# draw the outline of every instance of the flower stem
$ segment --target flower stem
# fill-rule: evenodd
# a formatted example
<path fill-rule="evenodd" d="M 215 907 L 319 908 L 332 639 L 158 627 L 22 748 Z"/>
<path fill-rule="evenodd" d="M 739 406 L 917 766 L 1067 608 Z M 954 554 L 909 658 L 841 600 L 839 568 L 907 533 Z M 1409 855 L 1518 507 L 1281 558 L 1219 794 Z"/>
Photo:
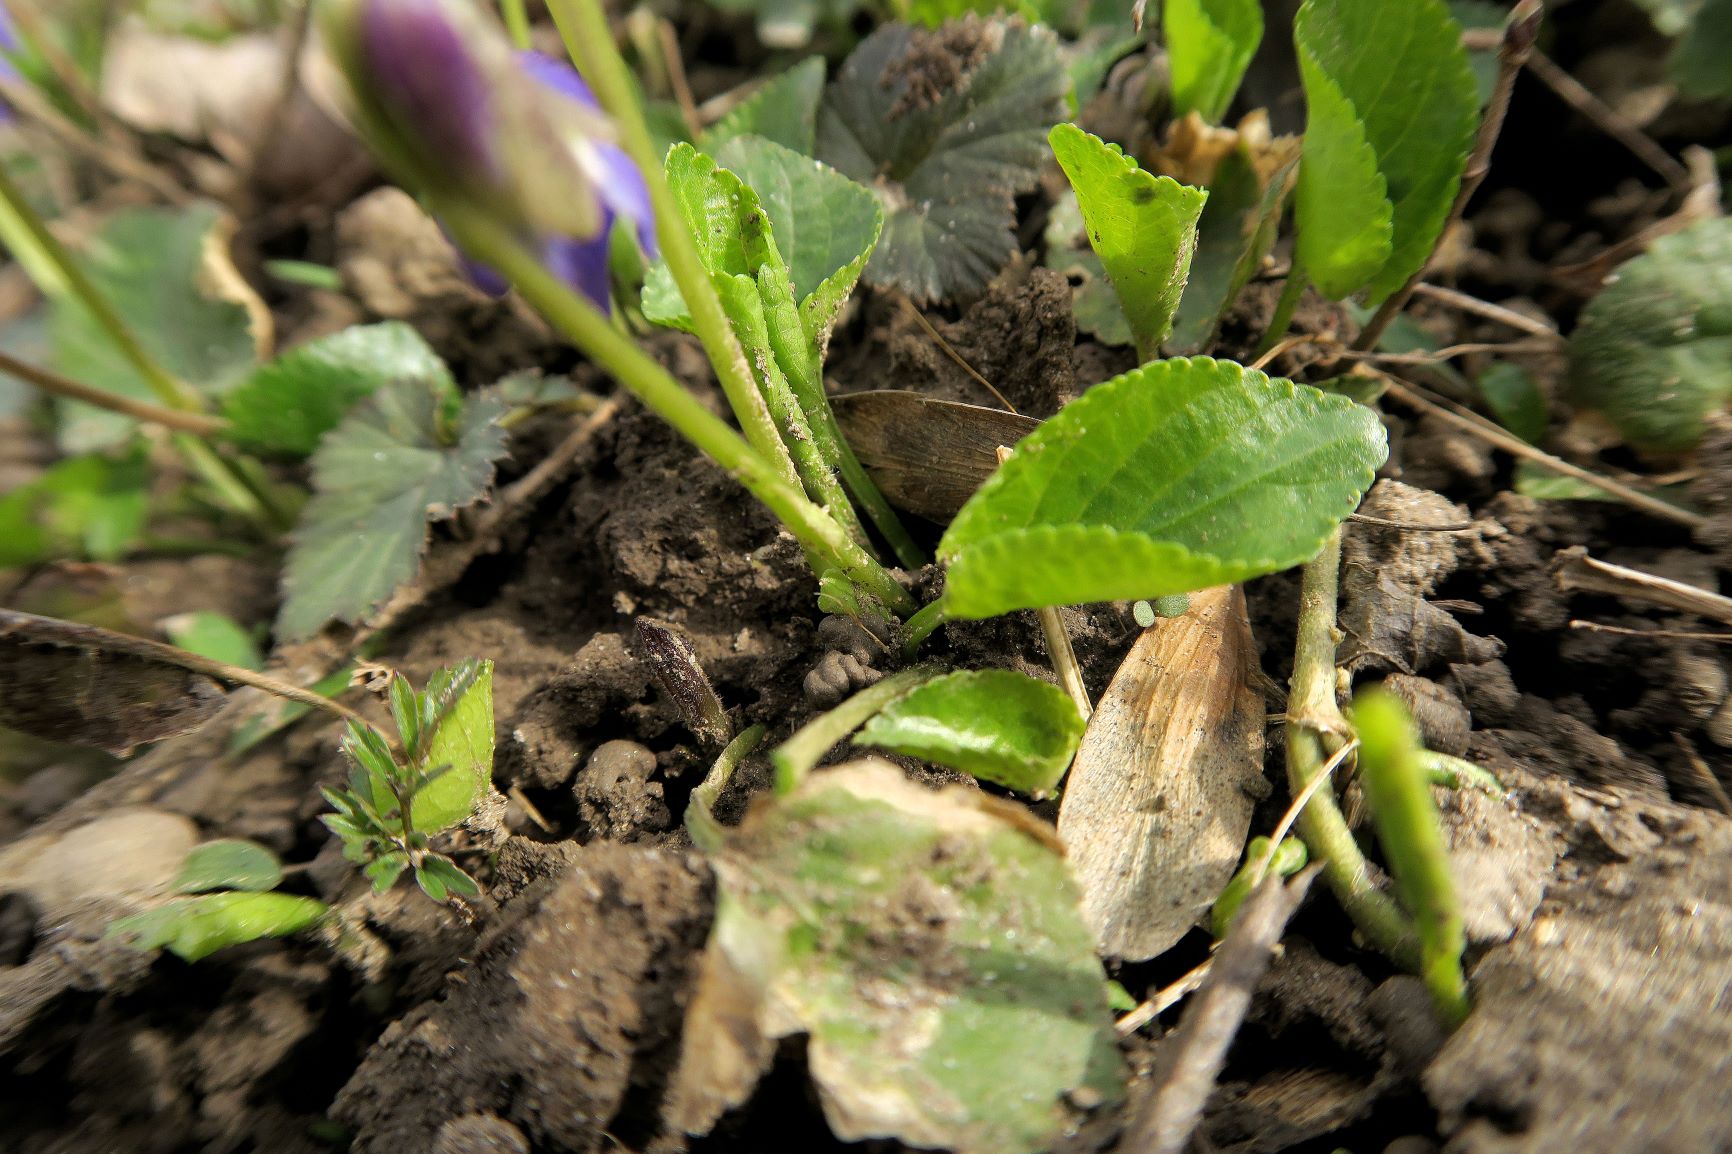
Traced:
<path fill-rule="evenodd" d="M 771 759 L 775 769 L 775 790 L 784 795 L 795 789 L 833 746 L 900 697 L 944 671 L 940 665 L 928 664 L 911 667 L 886 676 L 808 723 L 772 752 Z"/>
<path fill-rule="evenodd" d="M 1338 529 L 1304 568 L 1294 665 L 1288 701 L 1286 733 L 1288 786 L 1296 796 L 1316 777 L 1349 728 L 1336 702 L 1336 607 L 1339 593 L 1340 533 Z M 1417 971 L 1421 962 L 1418 940 L 1412 923 L 1392 899 L 1376 886 L 1364 857 L 1329 788 L 1320 789 L 1297 818 L 1297 827 L 1314 860 L 1322 862 L 1326 881 L 1367 941 L 1402 967 Z"/>
<path fill-rule="evenodd" d="M 617 47 L 599 0 L 549 0 L 549 9 L 573 61 L 621 132 L 621 145 L 640 170 L 648 188 L 662 254 L 687 306 L 694 327 L 749 444 L 787 485 L 799 485 L 794 465 L 759 391 L 742 348 L 665 179 L 662 157 L 658 156 L 629 73 Z"/>
<path fill-rule="evenodd" d="M 1272 350 L 1289 329 L 1298 304 L 1308 283 L 1308 278 L 1295 256 L 1269 326 L 1255 351 L 1258 357 Z"/>
<path fill-rule="evenodd" d="M 532 46 L 531 28 L 525 0 L 500 0 L 501 14 L 513 47 L 519 51 L 529 50 Z"/>
<path fill-rule="evenodd" d="M 179 409 L 170 408 L 114 393 L 88 385 L 47 369 L 17 359 L 0 351 L 0 372 L 31 385 L 48 394 L 79 401 L 128 416 L 137 420 L 203 436 L 215 436 L 227 428 L 227 422 L 220 418 Z"/>
<path fill-rule="evenodd" d="M 808 551 L 828 567 L 840 569 L 901 616 L 914 611 L 913 598 L 830 517 L 808 499 L 798 485 L 707 409 L 662 367 L 588 303 L 550 274 L 510 231 L 472 205 L 454 199 L 436 203 L 437 214 L 468 253 L 499 271 L 555 328 L 702 451 L 744 485 L 778 517 Z"/>

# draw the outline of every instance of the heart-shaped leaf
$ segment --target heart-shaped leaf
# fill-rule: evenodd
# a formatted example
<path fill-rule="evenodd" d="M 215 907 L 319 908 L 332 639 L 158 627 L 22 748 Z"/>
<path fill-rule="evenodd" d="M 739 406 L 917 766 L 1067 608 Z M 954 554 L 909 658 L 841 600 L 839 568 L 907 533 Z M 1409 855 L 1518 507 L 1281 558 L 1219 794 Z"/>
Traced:
<path fill-rule="evenodd" d="M 704 133 L 701 143 L 704 150 L 713 153 L 723 142 L 749 134 L 761 137 L 808 156 L 815 152 L 817 110 L 825 78 L 824 57 L 814 55 L 771 79 Z"/>
<path fill-rule="evenodd" d="M 1295 41 L 1309 110 L 1296 200 L 1298 260 L 1312 280 L 1328 295 L 1340 298 L 1365 287 L 1373 305 L 1388 296 L 1424 265 L 1437 241 L 1456 194 L 1477 125 L 1479 102 L 1475 79 L 1457 25 L 1442 0 L 1307 0 L 1295 20 Z"/>
<path fill-rule="evenodd" d="M 1152 361 L 1172 328 L 1172 320 L 1185 287 L 1197 241 L 1197 224 L 1209 193 L 1144 171 L 1116 145 L 1109 144 L 1071 124 L 1060 124 L 1048 136 L 1052 150 L 1075 191 L 1088 236 L 1119 299 L 1141 358 Z"/>
<path fill-rule="evenodd" d="M 1083 732 L 1084 721 L 1074 702 L 1058 687 L 1007 669 L 953 672 L 919 686 L 877 714 L 856 736 L 856 743 L 890 750 L 956 768 L 1019 792 L 1041 795 L 1054 788 L 1070 763 Z"/>
<path fill-rule="evenodd" d="M 1375 413 L 1355 402 L 1209 357 L 1157 361 L 1091 389 L 1032 434 L 959 513 L 940 543 L 940 558 L 949 564 L 944 599 L 948 615 L 967 619 L 993 616 L 1013 609 L 1126 598 L 1147 599 L 1237 582 L 1304 562 L 1354 508 L 1386 455 L 1385 435 Z"/>

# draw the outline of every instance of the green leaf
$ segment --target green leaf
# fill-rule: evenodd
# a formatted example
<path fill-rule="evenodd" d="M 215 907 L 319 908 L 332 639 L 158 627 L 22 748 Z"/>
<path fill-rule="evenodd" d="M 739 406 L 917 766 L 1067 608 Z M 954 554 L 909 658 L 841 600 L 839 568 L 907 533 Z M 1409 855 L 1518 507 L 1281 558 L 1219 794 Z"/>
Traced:
<path fill-rule="evenodd" d="M 818 117 L 817 156 L 844 174 L 874 190 L 887 210 L 884 233 L 865 273 L 868 284 L 902 287 L 919 303 L 981 290 L 1016 253 L 1014 194 L 1035 188 L 1046 153 L 1045 132 L 1066 114 L 1067 74 L 1054 35 L 1014 20 L 982 20 L 971 17 L 932 31 L 895 23 L 880 27 L 854 50 L 827 91 Z M 954 66 L 940 86 L 930 67 L 936 57 Z"/>
<path fill-rule="evenodd" d="M 239 382 L 258 360 L 249 311 L 242 305 L 210 294 L 206 248 L 222 237 L 220 209 L 210 203 L 198 203 L 183 209 L 139 208 L 116 212 L 78 254 L 85 272 L 146 350 L 164 369 L 209 395 L 220 395 Z M 81 304 L 68 296 L 53 300 L 51 323 L 55 368 L 77 381 L 136 399 L 155 400 L 155 395 Z M 74 453 L 113 445 L 128 437 L 136 426 L 132 418 L 78 402 L 61 401 L 61 448 Z"/>
<path fill-rule="evenodd" d="M 221 839 L 200 844 L 189 852 L 171 887 L 178 893 L 195 893 L 214 890 L 270 891 L 279 884 L 284 873 L 277 856 L 260 844 L 242 839 Z"/>
<path fill-rule="evenodd" d="M 1041 22 L 1041 13 L 1037 5 L 1026 0 L 908 0 L 903 16 L 912 23 L 931 28 L 936 28 L 969 15 L 988 16 L 1001 12 L 1012 14 L 1033 22 Z"/>
<path fill-rule="evenodd" d="M 288 259 L 264 260 L 262 266 L 265 272 L 278 281 L 331 292 L 343 292 L 344 284 L 341 273 L 333 267 L 312 262 Z"/>
<path fill-rule="evenodd" d="M 1072 286 L 1072 313 L 1078 329 L 1106 345 L 1125 346 L 1133 344 L 1133 334 L 1100 259 L 1089 244 L 1074 190 L 1066 189 L 1052 204 L 1043 238 L 1046 253 L 1043 264 L 1066 276 Z"/>
<path fill-rule="evenodd" d="M 1510 15 L 1510 8 L 1493 0 L 1449 0 L 1450 14 L 1465 31 L 1496 31 L 1501 32 Z M 1498 71 L 1498 48 L 1494 45 L 1486 47 L 1477 47 L 1469 51 L 1469 64 L 1473 71 L 1480 105 L 1484 107 L 1492 95 Z"/>
<path fill-rule="evenodd" d="M 493 462 L 503 454 L 506 432 L 495 424 L 502 406 L 485 398 L 460 398 L 447 385 L 425 380 L 402 380 L 383 385 L 325 437 L 312 461 L 314 495 L 305 508 L 286 560 L 278 634 L 284 640 L 306 639 L 333 618 L 355 623 L 415 573 L 427 538 L 427 522 L 445 519 L 484 496 L 494 472 Z"/>
<path fill-rule="evenodd" d="M 817 109 L 825 78 L 825 62 L 822 56 L 813 56 L 774 77 L 707 130 L 701 140 L 702 150 L 713 153 L 722 143 L 740 136 L 753 135 L 763 138 L 810 157 L 815 151 Z"/>
<path fill-rule="evenodd" d="M 1552 471 L 1535 462 L 1519 461 L 1516 465 L 1510 487 L 1519 494 L 1539 500 L 1579 500 L 1616 503 L 1619 498 L 1588 482 Z"/>
<path fill-rule="evenodd" d="M 159 623 L 171 642 L 179 648 L 226 664 L 254 670 L 264 669 L 264 660 L 252 633 L 224 614 L 208 611 L 196 611 L 167 618 Z"/>
<path fill-rule="evenodd" d="M 1511 362 L 1499 361 L 1489 366 L 1477 379 L 1480 392 L 1500 424 L 1517 436 L 1531 443 L 1537 443 L 1545 434 L 1548 423 L 1548 407 L 1536 381 L 1527 370 Z"/>
<path fill-rule="evenodd" d="M 775 1036 L 807 1033 L 809 1066 L 831 1127 L 843 1142 L 881 1136 L 967 1154 L 1028 1154 L 1049 1149 L 1072 1121 L 1067 1095 L 1111 1103 L 1122 1096 L 1123 1071 L 1108 1011 L 1108 992 L 1075 884 L 1055 842 L 1004 803 L 955 787 L 937 793 L 914 784 L 884 762 L 868 761 L 812 774 L 795 793 L 755 805 L 717 860 L 720 892 L 704 973 L 685 1026 L 686 1054 L 675 1096 L 685 1129 L 704 1128 L 724 1106 L 749 1094 L 756 1071 L 740 1069 L 741 1051 L 768 1060 Z"/>
<path fill-rule="evenodd" d="M 1238 88 L 1264 32 L 1260 0 L 1164 0 L 1161 29 L 1168 49 L 1175 114 L 1180 116 L 1193 111 L 1211 124 L 1219 123 Z"/>
<path fill-rule="evenodd" d="M 390 852 L 381 855 L 365 865 L 362 872 L 371 884 L 375 893 L 382 893 L 390 889 L 411 863 L 407 853 L 397 852 Z"/>
<path fill-rule="evenodd" d="M 1006 669 L 952 673 L 928 682 L 898 699 L 871 720 L 854 741 L 960 769 L 986 781 L 1040 797 L 1054 788 L 1065 773 L 1082 735 L 1084 720 L 1074 702 L 1058 687 Z"/>
<path fill-rule="evenodd" d="M 465 898 L 474 898 L 480 894 L 480 887 L 469 875 L 447 859 L 439 856 L 428 856 L 416 871 L 416 880 L 425 893 L 436 901 L 445 901 L 452 893 Z"/>
<path fill-rule="evenodd" d="M 1295 21 L 1295 38 L 1309 111 L 1297 197 L 1298 258 L 1306 273 L 1326 294 L 1339 298 L 1365 287 L 1374 305 L 1390 295 L 1429 259 L 1454 200 L 1477 127 L 1479 101 L 1474 77 L 1456 24 L 1442 0 L 1306 0 Z"/>
<path fill-rule="evenodd" d="M 1187 283 L 1167 346 L 1186 353 L 1202 351 L 1213 340 L 1223 314 L 1232 306 L 1273 245 L 1299 159 L 1292 137 L 1273 141 L 1259 164 L 1244 141 L 1221 159 L 1209 184 L 1208 197 L 1198 224 L 1198 239 Z"/>
<path fill-rule="evenodd" d="M 949 564 L 944 601 L 951 617 L 983 618 L 1015 609 L 1117 599 L 1148 599 L 1241 581 L 1306 561 L 1354 508 L 1386 454 L 1384 431 L 1375 413 L 1351 401 L 1222 361 L 1200 357 L 1155 362 L 1091 389 L 1029 436 L 958 514 L 940 544 L 939 557 Z"/>
<path fill-rule="evenodd" d="M 285 936 L 313 926 L 327 915 L 330 908 L 316 899 L 275 893 L 217 893 L 174 900 L 163 906 L 110 923 L 108 934 L 139 950 L 167 949 L 189 962 L 197 962 L 217 950 L 262 938 Z"/>
<path fill-rule="evenodd" d="M 1189 271 L 1197 237 L 1197 223 L 1209 193 L 1143 171 L 1122 150 L 1068 123 L 1053 127 L 1049 138 L 1053 152 L 1073 187 L 1091 244 L 1116 292 L 1143 360 L 1153 360 L 1169 333 Z"/>
<path fill-rule="evenodd" d="M 225 398 L 224 411 L 231 424 L 227 437 L 251 449 L 297 456 L 312 454 L 322 436 L 337 425 L 359 400 L 390 380 L 422 380 L 455 387 L 442 360 L 411 327 L 397 321 L 354 327 L 308 342 L 262 366 Z"/>
<path fill-rule="evenodd" d="M 1705 417 L 1724 408 L 1732 391 L 1732 219 L 1707 219 L 1655 242 L 1648 252 L 1621 265 L 1604 288 L 1586 307 L 1570 340 L 1570 384 L 1572 399 L 1578 405 L 1601 411 L 1637 449 L 1676 453 L 1693 447 L 1703 434 Z"/>
<path fill-rule="evenodd" d="M 414 795 L 411 805 L 413 825 L 418 832 L 432 834 L 451 828 L 468 818 L 478 800 L 490 785 L 494 759 L 495 735 L 492 693 L 492 661 L 480 661 L 467 689 L 457 696 L 436 723 L 420 767 L 424 770 L 451 767 Z"/>
<path fill-rule="evenodd" d="M 1669 75 L 1676 81 L 1681 92 L 1690 97 L 1705 100 L 1732 100 L 1732 68 L 1727 67 L 1728 54 L 1732 52 L 1732 0 L 1703 0 L 1686 31 L 1682 33 L 1667 61 Z"/>
<path fill-rule="evenodd" d="M 68 557 L 101 561 L 116 561 L 135 545 L 145 529 L 149 509 L 149 470 L 142 447 L 135 445 L 117 457 L 93 454 L 64 459 L 37 478 L 0 496 L 0 569 Z"/>

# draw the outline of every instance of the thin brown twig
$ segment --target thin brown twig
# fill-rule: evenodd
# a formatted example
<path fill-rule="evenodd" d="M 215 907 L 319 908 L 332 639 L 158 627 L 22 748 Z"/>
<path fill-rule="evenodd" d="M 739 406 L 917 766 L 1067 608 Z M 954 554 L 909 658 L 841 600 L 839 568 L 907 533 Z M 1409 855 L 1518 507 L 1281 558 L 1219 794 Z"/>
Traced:
<path fill-rule="evenodd" d="M 1337 354 L 1340 359 L 1398 366 L 1433 366 L 1461 356 L 1486 353 L 1507 355 L 1530 353 L 1554 353 L 1561 347 L 1557 340 L 1541 341 L 1529 337 L 1507 342 L 1466 342 L 1428 351 L 1413 353 L 1392 353 L 1355 349 Z"/>
<path fill-rule="evenodd" d="M 144 400 L 123 396 L 76 381 L 50 370 L 29 364 L 0 351 L 0 371 L 49 394 L 83 402 L 142 421 L 204 437 L 215 436 L 229 427 L 225 420 L 205 414 L 173 409 Z"/>
<path fill-rule="evenodd" d="M 1535 49 L 1530 54 L 1525 66 L 1567 104 L 1606 134 L 1616 140 L 1664 179 L 1671 188 L 1682 190 L 1690 186 L 1689 174 L 1685 167 L 1638 127 L 1559 66 L 1542 51 Z"/>
<path fill-rule="evenodd" d="M 49 29 L 47 22 L 37 9 L 35 0 L 6 0 L 6 7 L 23 38 L 47 66 L 67 96 L 85 111 L 106 135 L 111 137 L 127 132 L 103 104 L 99 95 L 86 80 L 75 61 L 67 52 Z"/>
<path fill-rule="evenodd" d="M 1415 285 L 1415 294 L 1427 297 L 1447 306 L 1523 331 L 1540 338 L 1562 343 L 1563 339 L 1554 325 L 1505 306 L 1486 301 L 1455 289 L 1424 282 Z"/>
<path fill-rule="evenodd" d="M 1632 568 L 1595 559 L 1584 548 L 1578 546 L 1559 550 L 1552 563 L 1552 579 L 1560 590 L 1607 594 L 1663 606 L 1732 625 L 1732 599 L 1706 589 Z"/>
<path fill-rule="evenodd" d="M 144 158 L 133 148 L 130 136 L 95 136 L 73 123 L 28 83 L 12 79 L 0 79 L 0 93 L 22 121 L 35 125 L 69 151 L 82 153 L 120 178 L 138 182 L 170 204 L 186 205 L 196 198 Z"/>
<path fill-rule="evenodd" d="M 1534 462 L 1552 471 L 1587 483 L 1644 512 L 1693 528 L 1705 523 L 1704 516 L 1665 501 L 1625 484 L 1574 465 L 1513 436 L 1471 410 L 1442 398 L 1428 399 L 1421 388 L 1380 372 L 1387 392 L 1411 407 L 1426 412 L 1511 454 Z"/>
<path fill-rule="evenodd" d="M 1356 512 L 1349 515 L 1349 521 L 1409 532 L 1459 533 L 1472 532 L 1478 527 L 1476 523 L 1471 521 L 1432 525 L 1388 519 Z"/>
<path fill-rule="evenodd" d="M 907 296 L 900 296 L 900 300 L 934 343 L 969 376 L 984 388 L 1007 410 L 1012 413 L 1018 412 L 1014 405 L 989 381 L 969 364 L 937 330 Z"/>
<path fill-rule="evenodd" d="M 675 28 L 667 18 L 659 18 L 656 24 L 659 46 L 664 59 L 670 88 L 680 109 L 683 122 L 694 140 L 702 133 L 704 125 L 699 113 L 683 64 L 683 56 Z"/>
<path fill-rule="evenodd" d="M 1130 1036 L 1200 987 L 1213 966 L 1213 958 L 1208 958 L 1181 977 L 1160 990 L 1116 1021 L 1115 1030 L 1120 1038 Z"/>
<path fill-rule="evenodd" d="M 1439 237 L 1445 236 L 1462 217 L 1467 206 L 1489 171 L 1491 155 L 1497 142 L 1511 101 L 1516 79 L 1533 50 L 1545 8 L 1540 0 L 1520 0 L 1505 23 L 1498 54 L 1498 74 L 1456 195 Z M 1394 294 L 1387 298 L 1352 343 L 1355 350 L 1373 349 L 1392 320 L 1405 307 L 1416 286 L 1424 278 L 1435 258 L 1435 251 Z"/>
<path fill-rule="evenodd" d="M 1581 619 L 1573 619 L 1567 624 L 1570 629 L 1631 637 L 1676 640 L 1697 640 L 1718 643 L 1732 643 L 1732 633 L 1726 633 L 1656 629 L 1642 629 L 1613 625 Z"/>
<path fill-rule="evenodd" d="M 1309 343 L 1327 347 L 1335 342 L 1326 334 L 1292 334 L 1282 339 L 1258 357 L 1247 367 L 1254 370 L 1263 370 L 1276 359 L 1299 346 Z"/>

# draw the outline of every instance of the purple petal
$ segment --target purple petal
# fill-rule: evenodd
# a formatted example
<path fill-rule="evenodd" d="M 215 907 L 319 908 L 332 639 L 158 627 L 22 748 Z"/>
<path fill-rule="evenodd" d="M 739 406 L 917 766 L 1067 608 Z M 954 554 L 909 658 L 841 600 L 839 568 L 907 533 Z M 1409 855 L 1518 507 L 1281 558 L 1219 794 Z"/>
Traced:
<path fill-rule="evenodd" d="M 0 53 L 8 54 L 21 50 L 22 44 L 12 18 L 3 1 L 0 0 Z M 19 79 L 20 74 L 7 55 L 0 55 L 0 79 L 9 80 Z M 4 118 L 5 108 L 0 105 L 0 118 Z"/>
<path fill-rule="evenodd" d="M 434 164 L 479 171 L 492 179 L 498 176 L 498 164 L 492 142 L 489 86 L 481 68 L 466 44 L 465 35 L 441 0 L 367 0 L 362 11 L 360 41 L 364 62 L 380 100 L 400 131 Z"/>
<path fill-rule="evenodd" d="M 578 72 L 567 62 L 533 51 L 517 52 L 518 62 L 531 79 L 545 88 L 565 97 L 575 100 L 589 108 L 599 110 L 599 104 Z"/>
<path fill-rule="evenodd" d="M 544 243 L 543 260 L 548 270 L 567 284 L 587 297 L 604 313 L 611 312 L 609 265 L 609 237 L 612 227 L 608 227 L 591 240 L 555 239 Z"/>
<path fill-rule="evenodd" d="M 595 147 L 597 164 L 590 175 L 602 203 L 616 216 L 632 224 L 639 243 L 647 258 L 654 260 L 658 254 L 653 213 L 647 186 L 641 172 L 625 152 L 616 145 L 598 142 Z"/>

